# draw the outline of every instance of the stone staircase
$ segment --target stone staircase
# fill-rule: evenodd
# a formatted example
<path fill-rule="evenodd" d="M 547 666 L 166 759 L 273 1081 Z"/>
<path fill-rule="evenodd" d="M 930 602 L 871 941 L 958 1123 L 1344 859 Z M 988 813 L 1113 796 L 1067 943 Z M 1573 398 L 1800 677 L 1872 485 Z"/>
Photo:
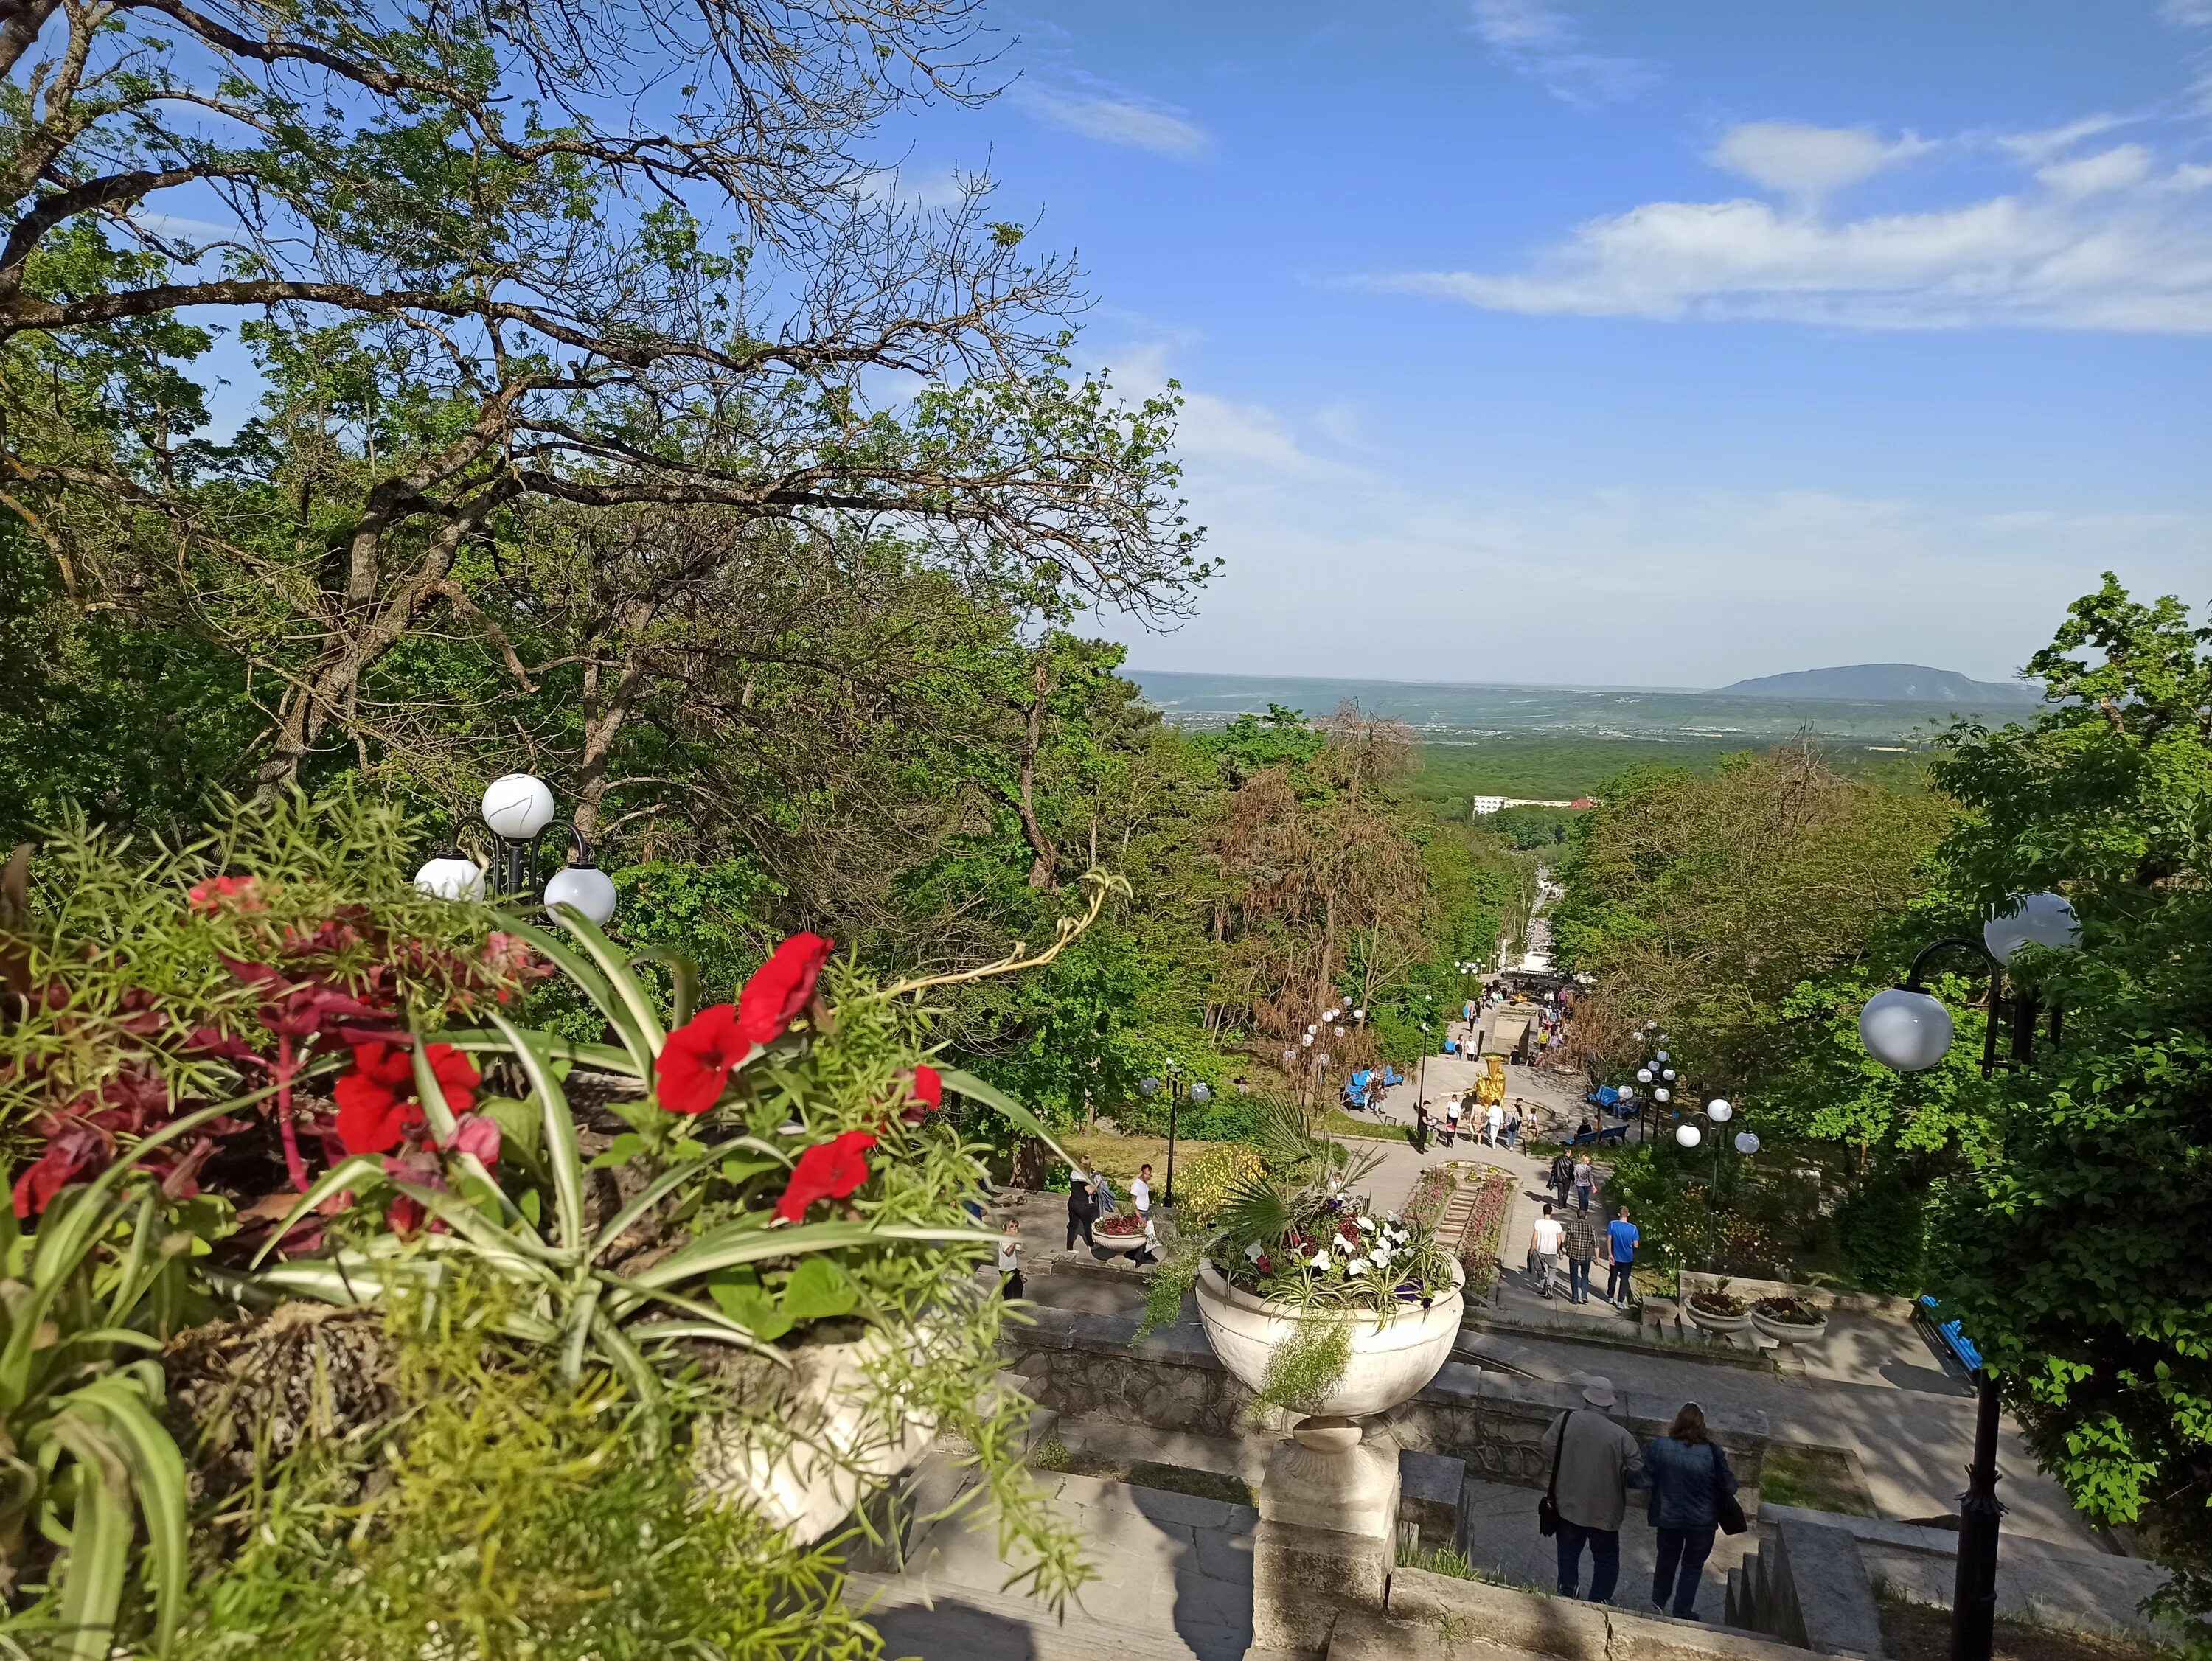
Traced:
<path fill-rule="evenodd" d="M 945 1520 L 908 1543 L 906 1562 L 897 1573 L 854 1573 L 848 1578 L 848 1601 L 866 1604 L 891 1653 L 935 1661 L 1052 1661 L 1121 1654 L 1140 1661 L 1238 1661 L 1251 1642 L 1251 1541 L 1258 1518 L 1249 1507 L 1070 1474 L 1037 1473 L 1063 1519 L 1075 1528 L 1098 1575 L 1070 1603 L 1062 1621 L 1043 1604 L 1006 1587 L 1012 1571 L 1000 1559 L 994 1531 L 965 1517 Z"/>

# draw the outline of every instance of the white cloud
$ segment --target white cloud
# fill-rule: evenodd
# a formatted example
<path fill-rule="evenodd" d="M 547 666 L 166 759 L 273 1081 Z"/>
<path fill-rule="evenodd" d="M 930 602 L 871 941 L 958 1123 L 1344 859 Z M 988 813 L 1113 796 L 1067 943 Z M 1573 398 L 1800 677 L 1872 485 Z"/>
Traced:
<path fill-rule="evenodd" d="M 908 210 L 922 210 L 956 205 L 964 201 L 971 189 L 987 189 L 988 181 L 983 175 L 963 173 L 954 167 L 891 167 L 868 173 L 857 185 L 857 194 L 872 202 L 895 205 Z"/>
<path fill-rule="evenodd" d="M 1152 102 L 1126 94 L 1056 88 L 1024 81 L 1012 88 L 1012 101 L 1035 118 L 1081 136 L 1168 156 L 1194 157 L 1210 150 L 1212 139 L 1203 129 L 1180 114 Z"/>
<path fill-rule="evenodd" d="M 2147 180 L 2153 168 L 2150 153 L 2142 145 L 2128 144 L 2093 155 L 2054 163 L 2039 169 L 2037 177 L 2053 191 L 2063 197 L 2077 198 L 2136 187 Z"/>
<path fill-rule="evenodd" d="M 2166 21 L 2183 27 L 2212 26 L 2212 0 L 2161 0 L 2160 14 Z"/>
<path fill-rule="evenodd" d="M 2099 113 L 2050 129 L 2000 136 L 1996 142 L 2029 165 L 2038 165 L 2086 139 L 2128 124 L 2130 118 Z"/>
<path fill-rule="evenodd" d="M 1810 201 L 1870 177 L 1893 166 L 1936 148 L 1911 133 L 1889 142 L 1866 130 L 1826 128 L 1785 121 L 1759 121 L 1732 126 L 1706 155 L 1707 161 L 1765 187 Z"/>
<path fill-rule="evenodd" d="M 1551 95 L 1577 108 L 1588 108 L 1631 99 L 1657 78 L 1650 66 L 1634 59 L 1583 51 L 1578 31 L 1567 15 L 1547 0 L 1472 0 L 1473 27 L 1498 59 L 1543 86 Z"/>
<path fill-rule="evenodd" d="M 1657 202 L 1587 221 L 1520 272 L 1413 271 L 1360 279 L 1357 286 L 1452 299 L 1489 309 L 1523 312 L 1706 319 L 1762 318 L 1870 328 L 1936 328 L 2007 325 L 2180 333 L 2212 333 L 2212 210 L 2201 165 L 2160 171 L 2146 148 L 2127 144 L 2092 155 L 2048 161 L 2017 191 L 1954 207 L 1851 218 L 1780 209 L 1766 201 Z M 1804 191 L 1869 163 L 1869 149 L 1801 144 L 1793 162 L 1776 160 L 1790 147 L 1757 139 L 1731 153 L 1738 164 L 1762 167 L 1770 188 Z M 2082 128 L 2063 142 L 2049 134 L 2012 148 L 2015 156 L 2049 155 L 2094 130 Z"/>
<path fill-rule="evenodd" d="M 1194 457 L 1186 480 L 1194 518 L 1213 528 L 1207 551 L 1226 561 L 1195 619 L 1172 636 L 1137 641 L 1139 666 L 1268 674 L 1339 672 L 1409 681 L 1715 686 L 1781 666 L 1917 660 L 2000 680 L 2046 640 L 2068 604 L 2113 568 L 2139 592 L 2189 591 L 2212 556 L 2212 521 L 2184 513 L 2072 513 L 2027 503 L 2016 508 L 1954 507 L 1814 488 L 1765 490 L 1596 488 L 1554 494 L 1505 489 L 1436 494 L 1433 482 L 1289 479 L 1269 469 Z M 1571 621 L 1577 651 L 1563 652 L 1559 629 L 1480 627 L 1500 596 L 1527 596 L 1539 571 L 1545 616 Z M 1102 617 L 1100 626 L 1137 638 L 1128 623 Z"/>

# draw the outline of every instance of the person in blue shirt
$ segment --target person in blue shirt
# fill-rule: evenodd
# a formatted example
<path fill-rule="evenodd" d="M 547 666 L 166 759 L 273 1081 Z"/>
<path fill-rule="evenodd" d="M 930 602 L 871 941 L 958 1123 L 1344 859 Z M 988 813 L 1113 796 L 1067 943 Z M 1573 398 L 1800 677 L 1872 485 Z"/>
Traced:
<path fill-rule="evenodd" d="M 1699 1406 L 1686 1403 L 1665 1436 L 1651 1441 L 1644 1451 L 1643 1466 L 1651 1489 L 1649 1518 L 1656 1536 L 1656 1566 L 1650 1601 L 1659 1611 L 1671 1611 L 1677 1618 L 1694 1620 L 1701 1571 L 1713 1545 L 1719 1522 L 1721 1497 L 1736 1493 L 1739 1482 L 1718 1446 L 1711 1440 Z"/>
<path fill-rule="evenodd" d="M 1640 1240 L 1639 1229 L 1629 1220 L 1628 1208 L 1621 1207 L 1615 1220 L 1608 1225 L 1609 1269 L 1607 1300 L 1619 1307 L 1625 1307 L 1632 1297 L 1632 1270 L 1635 1250 Z"/>

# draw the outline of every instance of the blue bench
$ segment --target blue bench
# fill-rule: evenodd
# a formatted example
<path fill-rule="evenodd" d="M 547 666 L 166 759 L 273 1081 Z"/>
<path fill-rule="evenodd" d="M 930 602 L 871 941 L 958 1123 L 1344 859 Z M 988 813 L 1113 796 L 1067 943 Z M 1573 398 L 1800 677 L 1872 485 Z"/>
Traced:
<path fill-rule="evenodd" d="M 1932 1295 L 1922 1294 L 1919 1298 L 1920 1313 L 1948 1352 L 1961 1363 L 1970 1375 L 1979 1371 L 1982 1365 L 1982 1356 L 1978 1346 L 1964 1335 L 1960 1321 L 1940 1321 L 1938 1302 Z"/>

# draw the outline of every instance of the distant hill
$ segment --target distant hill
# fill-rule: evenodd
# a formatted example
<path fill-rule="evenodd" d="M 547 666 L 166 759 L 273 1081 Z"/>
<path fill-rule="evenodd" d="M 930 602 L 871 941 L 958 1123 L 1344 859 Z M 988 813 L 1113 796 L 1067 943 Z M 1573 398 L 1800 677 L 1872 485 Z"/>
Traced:
<path fill-rule="evenodd" d="M 2032 704 L 2040 700 L 2040 689 L 2025 682 L 1987 682 L 1923 665 L 1880 663 L 1808 670 L 1745 679 L 1717 690 L 1720 695 L 1867 701 L 1914 702 L 1961 707 Z"/>

